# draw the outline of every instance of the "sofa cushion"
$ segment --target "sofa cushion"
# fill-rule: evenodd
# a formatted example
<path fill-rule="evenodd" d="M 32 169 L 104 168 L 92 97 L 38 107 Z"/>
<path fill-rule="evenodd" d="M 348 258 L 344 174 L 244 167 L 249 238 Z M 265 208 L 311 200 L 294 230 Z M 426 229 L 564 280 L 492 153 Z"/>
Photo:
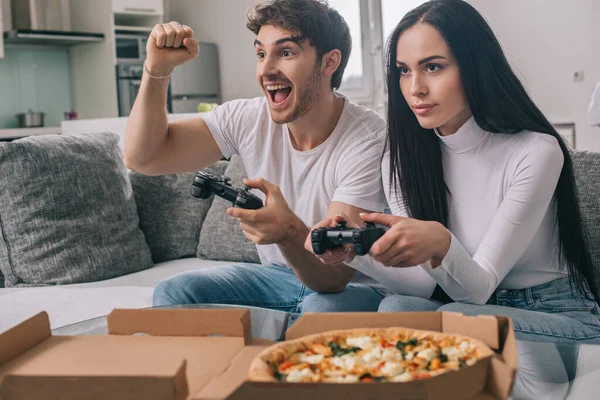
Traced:
<path fill-rule="evenodd" d="M 195 172 L 157 176 L 148 176 L 132 171 L 129 175 L 134 193 L 140 224 L 155 263 L 167 261 L 196 255 L 201 228 L 207 213 L 213 201 L 212 197 L 205 200 L 193 197 L 190 193 L 190 189 L 195 176 Z M 227 165 L 227 161 L 219 161 L 206 169 L 210 172 L 219 175 L 223 174 Z"/>
<path fill-rule="evenodd" d="M 236 218 L 231 217 L 226 214 L 227 208 L 231 207 L 231 203 L 219 197 L 215 196 L 212 204 L 207 214 L 201 232 L 197 252 L 197 257 L 212 260 L 224 260 L 237 262 L 260 263 L 256 245 L 245 236 L 242 231 Z M 243 179 L 247 177 L 245 169 L 241 160 L 238 156 L 233 156 L 224 174 L 231 178 L 231 184 L 235 187 L 240 187 Z"/>
<path fill-rule="evenodd" d="M 574 171 L 578 192 L 583 224 L 587 234 L 592 261 L 597 270 L 600 270 L 600 153 L 589 152 L 585 151 L 578 151 L 572 153 Z"/>
<path fill-rule="evenodd" d="M 0 333 L 20 323 L 38 313 L 44 311 L 48 312 L 52 329 L 66 325 L 106 315 L 116 308 L 138 308 L 151 307 L 154 287 L 161 281 L 172 277 L 178 274 L 228 264 L 210 260 L 200 260 L 195 257 L 160 263 L 149 269 L 107 280 L 77 284 L 30 288 L 26 287 L 8 288 L 0 289 Z"/>
<path fill-rule="evenodd" d="M 3 180 L 3 188 L 0 194 L 0 268 L 5 276 L 6 286 L 32 286 L 86 282 L 106 279 L 149 268 L 153 265 L 149 249 L 140 228 L 131 186 L 124 166 L 122 153 L 118 146 L 118 136 L 112 133 L 83 135 L 55 135 L 33 136 L 7 143 L 0 143 L 0 174 Z"/>

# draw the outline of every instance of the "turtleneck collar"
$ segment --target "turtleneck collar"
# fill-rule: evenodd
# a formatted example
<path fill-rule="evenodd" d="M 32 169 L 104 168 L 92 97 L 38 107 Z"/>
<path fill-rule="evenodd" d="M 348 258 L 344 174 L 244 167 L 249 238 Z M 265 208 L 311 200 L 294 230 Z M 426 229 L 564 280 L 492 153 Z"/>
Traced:
<path fill-rule="evenodd" d="M 473 116 L 464 123 L 458 130 L 456 133 L 450 135 L 444 136 L 440 134 L 437 128 L 434 130 L 441 142 L 443 148 L 454 153 L 463 153 L 468 151 L 476 146 L 488 133 L 478 126 Z"/>

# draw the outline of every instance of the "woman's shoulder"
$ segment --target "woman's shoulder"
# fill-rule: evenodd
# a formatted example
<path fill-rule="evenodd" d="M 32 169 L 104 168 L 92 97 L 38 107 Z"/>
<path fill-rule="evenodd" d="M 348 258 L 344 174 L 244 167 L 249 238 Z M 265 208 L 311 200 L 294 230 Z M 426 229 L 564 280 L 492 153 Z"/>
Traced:
<path fill-rule="evenodd" d="M 510 147 L 505 149 L 508 155 L 507 164 L 507 169 L 513 171 L 512 177 L 523 177 L 535 175 L 542 179 L 555 179 L 560 175 L 564 161 L 564 155 L 558 140 L 554 136 L 544 133 L 529 131 L 522 131 L 515 134 L 499 134 L 504 137 L 503 140 L 509 142 Z"/>
<path fill-rule="evenodd" d="M 536 158 L 540 158 L 544 159 L 548 158 L 552 159 L 563 158 L 562 150 L 557 138 L 552 135 L 544 133 L 531 131 L 522 131 L 518 133 L 503 133 L 491 135 L 492 140 L 496 146 L 502 146 L 504 152 L 520 159 Z"/>
<path fill-rule="evenodd" d="M 523 157 L 530 157 L 548 160 L 563 160 L 563 153 L 561 147 L 557 138 L 552 135 L 544 133 L 529 131 L 524 131 L 515 135 L 520 137 L 523 141 Z"/>

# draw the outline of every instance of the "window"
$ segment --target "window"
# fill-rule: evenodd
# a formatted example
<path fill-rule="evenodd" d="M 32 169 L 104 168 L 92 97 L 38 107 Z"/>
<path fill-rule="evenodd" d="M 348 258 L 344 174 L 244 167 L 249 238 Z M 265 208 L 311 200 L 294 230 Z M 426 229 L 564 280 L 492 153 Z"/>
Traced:
<path fill-rule="evenodd" d="M 384 43 L 386 43 L 388 38 L 402 18 L 403 18 L 406 13 L 424 3 L 427 0 L 404 0 L 400 1 L 396 0 L 381 0 L 382 20 L 382 31 Z"/>
<path fill-rule="evenodd" d="M 385 51 L 385 42 L 398 23 L 407 12 L 425 2 L 427 0 L 328 0 L 329 5 L 338 11 L 344 18 L 349 26 L 353 45 L 352 51 L 339 91 L 355 102 L 367 106 L 384 115 L 386 106 L 385 77 L 385 67 L 384 63 Z"/>
<path fill-rule="evenodd" d="M 364 89 L 364 85 L 363 50 L 361 45 L 362 41 L 360 5 L 360 0 L 331 0 L 329 2 L 330 6 L 337 10 L 344 18 L 349 27 L 353 46 L 347 66 L 344 75 L 342 83 L 342 89 L 353 91 Z"/>

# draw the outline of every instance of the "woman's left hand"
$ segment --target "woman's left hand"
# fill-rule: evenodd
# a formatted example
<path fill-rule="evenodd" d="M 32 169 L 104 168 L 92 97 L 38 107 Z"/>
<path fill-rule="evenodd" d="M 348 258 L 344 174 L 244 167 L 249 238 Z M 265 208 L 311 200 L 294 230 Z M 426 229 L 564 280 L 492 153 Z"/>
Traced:
<path fill-rule="evenodd" d="M 448 230 L 441 223 L 430 221 L 422 221 L 416 219 L 377 213 L 361 214 L 361 218 L 365 221 L 387 226 L 390 228 L 382 237 L 373 244 L 369 253 L 374 260 L 379 262 L 386 266 L 402 268 L 416 266 L 431 260 L 431 264 L 434 268 L 440 265 L 450 246 L 451 236 Z"/>

